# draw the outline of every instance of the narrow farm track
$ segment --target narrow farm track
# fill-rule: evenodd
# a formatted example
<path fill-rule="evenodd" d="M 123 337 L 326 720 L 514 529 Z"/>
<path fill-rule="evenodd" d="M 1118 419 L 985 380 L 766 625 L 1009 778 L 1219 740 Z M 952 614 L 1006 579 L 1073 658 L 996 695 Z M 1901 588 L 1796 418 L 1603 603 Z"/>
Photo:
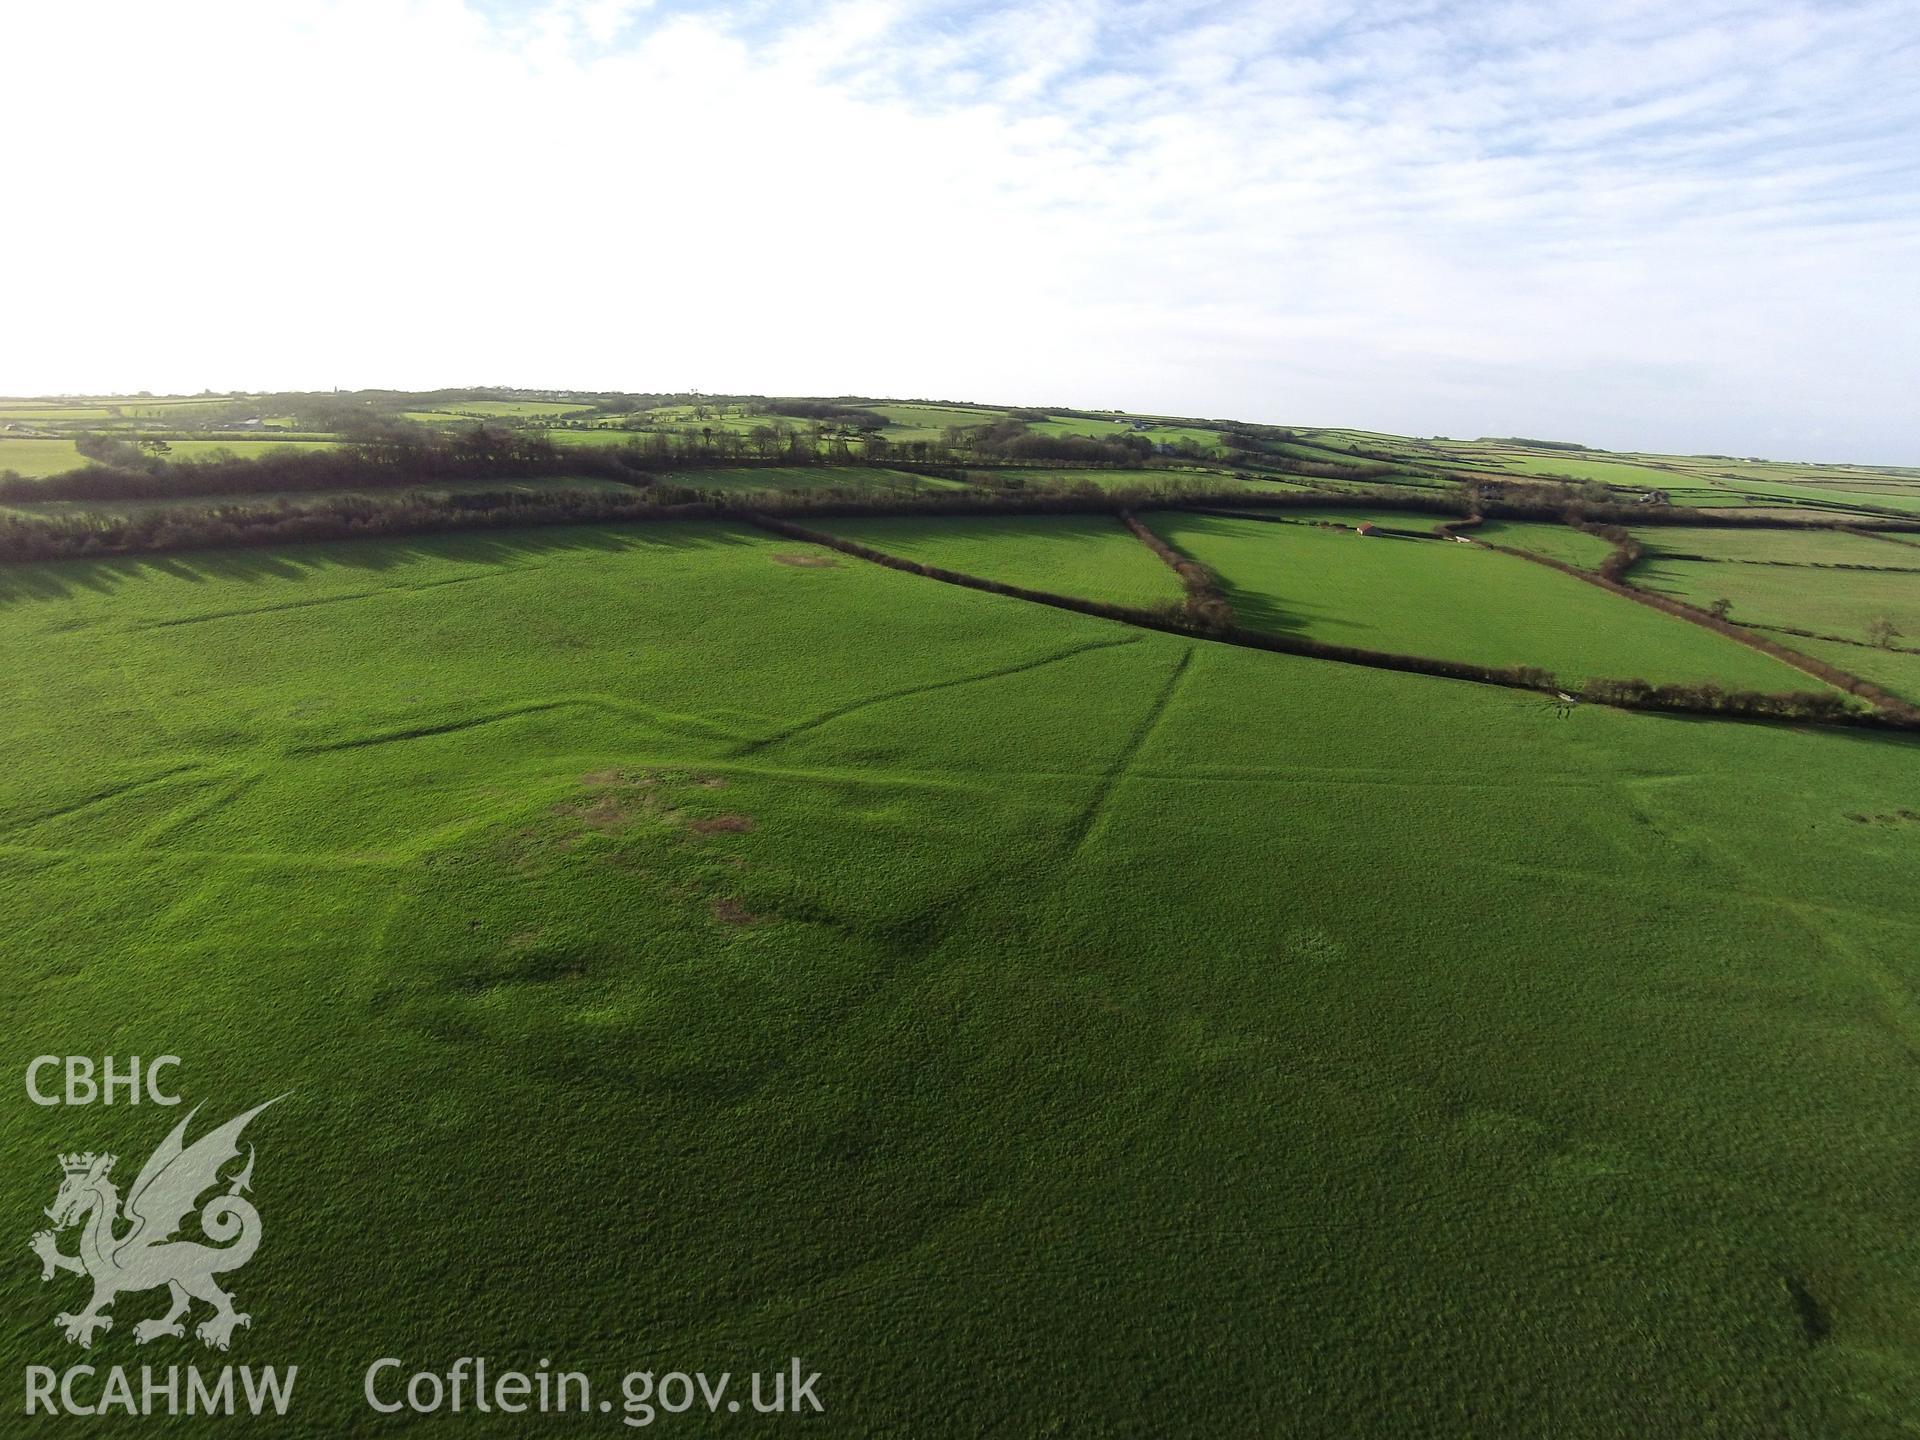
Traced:
<path fill-rule="evenodd" d="M 1077 645 L 1056 653 L 970 675 L 879 693 L 838 707 L 744 744 L 733 752 L 734 759 L 750 755 L 870 707 L 914 696 L 993 680 L 1045 667 L 1091 652 L 1138 643 L 1134 638 Z"/>
<path fill-rule="evenodd" d="M 350 869 L 399 870 L 413 865 L 419 856 L 405 852 L 383 853 L 334 851 L 322 852 L 234 849 L 199 849 L 168 845 L 163 847 L 131 846 L 35 846 L 0 842 L 0 857 L 84 863 L 105 860 L 188 860 L 221 863 L 256 863 L 267 869 L 279 867 L 319 871 Z"/>
<path fill-rule="evenodd" d="M 102 788 L 80 798 L 29 814 L 0 822 L 0 834 L 12 833 L 52 820 L 64 818 L 136 793 L 175 781 L 184 774 L 204 771 L 205 767 L 196 762 L 170 768 L 156 775 Z"/>
<path fill-rule="evenodd" d="M 1076 857 L 1103 817 L 1109 800 L 1119 784 L 1128 777 L 1136 759 L 1167 713 L 1186 675 L 1195 652 L 1190 645 L 1180 655 L 1150 708 L 1128 739 L 1119 755 L 1098 782 L 1092 796 L 1070 829 L 1063 857 L 1070 862 Z"/>
<path fill-rule="evenodd" d="M 694 738 L 738 741 L 738 734 L 685 715 L 673 714 L 600 696 L 577 696 L 521 704 L 475 715 L 457 717 L 441 722 L 404 727 L 328 742 L 300 743 L 287 748 L 287 755 L 320 755 L 439 736 L 521 718 L 570 709 L 589 709 L 644 722 Z"/>
<path fill-rule="evenodd" d="M 258 769 L 250 769 L 213 787 L 212 793 L 196 803 L 185 806 L 143 830 L 136 837 L 138 846 L 144 848 L 156 846 L 168 836 L 227 807 L 242 797 L 265 777 L 265 771 Z"/>
<path fill-rule="evenodd" d="M 243 607 L 136 622 L 131 629 L 166 629 L 281 612 L 327 606 L 372 599 L 430 593 L 445 588 L 501 579 L 519 567 L 495 567 L 480 574 L 450 577 L 408 584 L 391 585 L 327 596 L 248 607 Z"/>
<path fill-rule="evenodd" d="M 381 597 L 395 592 L 383 588 L 266 605 L 233 609 L 140 622 L 134 629 L 167 629 L 273 613 L 330 606 Z"/>
<path fill-rule="evenodd" d="M 1780 909 L 1800 920 L 1821 945 L 1844 959 L 1871 988 L 1874 1003 L 1886 1031 L 1913 1065 L 1920 1065 L 1920 1010 L 1908 985 L 1893 969 L 1831 925 L 1817 924 L 1815 908 L 1803 903 L 1782 900 L 1777 902 Z"/>

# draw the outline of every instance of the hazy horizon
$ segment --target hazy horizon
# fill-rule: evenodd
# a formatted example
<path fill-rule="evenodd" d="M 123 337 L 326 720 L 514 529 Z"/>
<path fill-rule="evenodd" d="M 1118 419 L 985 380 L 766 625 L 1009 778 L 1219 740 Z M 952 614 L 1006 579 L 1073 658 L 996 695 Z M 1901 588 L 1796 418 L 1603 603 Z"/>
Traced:
<path fill-rule="evenodd" d="M 1518 435 L 1644 452 L 1920 464 L 1916 247 L 1920 239 L 1920 100 L 1905 4 L 1716 0 L 1681 11 L 1654 3 L 1106 4 L 684 4 L 625 0 L 198 3 L 165 8 L 116 3 L 10 9 L 0 20 L 0 120 L 53 139 L 22 171 L 34 210 L 5 240 L 9 334 L 0 391 L 25 395 L 371 388 L 432 389 L 459 372 L 559 376 L 585 390 L 962 397 L 1446 436 Z"/>
<path fill-rule="evenodd" d="M 1140 407 L 1036 402 L 1005 398 L 899 395 L 857 392 L 824 392 L 668 391 L 655 388 L 514 385 L 488 384 L 409 387 L 374 385 L 323 387 L 320 391 L 302 392 L 243 387 L 189 391 L 103 391 L 0 395 L 0 401 L 96 402 L 141 397 L 168 400 L 293 393 L 365 393 L 426 394 L 477 391 L 509 391 L 522 394 L 667 394 L 706 398 L 755 395 L 770 398 L 869 401 L 940 406 L 978 406 L 986 409 L 1031 408 L 1093 412 L 1102 411 L 1176 419 L 1231 421 L 1311 430 L 1332 430 L 1464 441 L 1501 440 L 1579 445 L 1599 452 L 1697 458 L 1754 459 L 1790 463 L 1852 465 L 1894 469 L 1917 468 L 1898 460 L 1850 460 L 1827 456 L 1794 456 L 1735 451 L 1683 450 L 1600 444 L 1578 436 L 1508 432 L 1439 431 L 1419 434 L 1333 419 L 1309 420 L 1251 415 L 1184 413 Z"/>

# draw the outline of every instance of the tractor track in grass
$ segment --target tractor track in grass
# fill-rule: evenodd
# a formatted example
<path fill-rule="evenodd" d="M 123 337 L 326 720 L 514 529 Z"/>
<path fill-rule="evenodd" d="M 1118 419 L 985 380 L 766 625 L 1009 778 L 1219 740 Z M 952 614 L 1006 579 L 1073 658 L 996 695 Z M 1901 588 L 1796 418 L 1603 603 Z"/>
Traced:
<path fill-rule="evenodd" d="M 146 847 L 142 846 L 37 846 L 0 842 L 0 859 L 43 859 L 52 862 L 78 862 L 140 860 L 167 862 L 182 859 L 222 863 L 237 862 L 326 870 L 347 868 L 404 869 L 416 863 L 416 857 L 405 854 L 348 851 L 314 852 L 226 849 L 185 849 L 173 846 Z"/>
<path fill-rule="evenodd" d="M 1909 1064 L 1920 1068 L 1920 1009 L 1913 994 L 1894 970 L 1827 925 L 1818 924 L 1811 916 L 1814 906 L 1782 900 L 1779 906 L 1799 920 L 1818 946 L 1825 947 L 1851 964 L 1853 970 L 1869 991 L 1873 1008 L 1872 1019 L 1901 1051 Z"/>
<path fill-rule="evenodd" d="M 159 843 L 169 834 L 194 824 L 234 803 L 265 778 L 265 771 L 252 769 L 228 777 L 224 782 L 215 786 L 211 794 L 194 803 L 190 803 L 140 832 L 136 838 L 140 847 L 151 847 Z"/>
<path fill-rule="evenodd" d="M 408 727 L 336 741 L 292 746 L 286 752 L 291 756 L 328 754 L 455 733 L 519 718 L 572 708 L 588 702 L 574 701 L 549 701 L 511 707 L 498 711 L 436 723 Z"/>
<path fill-rule="evenodd" d="M 1188 646 L 1181 654 L 1147 712 L 1129 737 L 1121 752 L 1096 784 L 1094 794 L 1070 827 L 1062 858 L 1069 862 L 1075 859 L 1103 816 L 1112 793 L 1131 771 L 1135 760 L 1162 721 L 1186 675 L 1194 653 L 1193 646 Z"/>
<path fill-rule="evenodd" d="M 345 603 L 388 596 L 405 596 L 425 591 L 497 578 L 507 570 L 499 570 L 478 575 L 453 577 L 410 585 L 385 586 L 363 591 L 183 616 L 138 622 L 130 628 L 143 630 L 173 628 L 230 619 Z"/>
<path fill-rule="evenodd" d="M 1186 647 L 1113 762 L 1095 778 L 1093 793 L 1071 818 L 1059 841 L 1031 854 L 1018 856 L 960 881 L 911 912 L 875 926 L 838 914 L 832 907 L 808 901 L 784 901 L 774 909 L 784 919 L 818 925 L 880 945 L 898 964 L 930 953 L 946 940 L 952 918 L 984 897 L 1003 893 L 1006 888 L 1041 884 L 1064 864 L 1075 859 L 1098 825 L 1117 786 L 1134 772 L 1134 762 L 1166 716 L 1188 671 L 1196 647 Z M 995 674 L 1032 670 L 1076 654 L 1137 641 L 1119 641 L 1079 647 L 1074 652 L 1024 664 Z M 913 688 L 911 694 L 994 676 L 983 676 Z M 1016 773 L 1028 779 L 1041 772 L 1021 771 Z M 936 783 L 951 784 L 951 777 L 939 776 Z"/>
<path fill-rule="evenodd" d="M 494 711 L 434 723 L 411 726 L 336 741 L 307 743 L 290 746 L 284 752 L 289 756 L 321 755 L 444 735 L 519 718 L 572 709 L 599 710 L 626 719 L 651 723 L 671 733 L 678 733 L 705 740 L 738 741 L 738 734 L 688 716 L 664 714 L 644 707 L 624 704 L 600 696 L 578 696 L 547 701 L 531 702 Z"/>
<path fill-rule="evenodd" d="M 1139 643 L 1137 638 L 1091 642 L 1041 657 L 978 673 L 880 693 L 838 706 L 739 747 L 730 758 L 741 758 L 813 730 L 866 708 L 913 696 L 1005 677 L 1045 667 L 1085 653 Z"/>
<path fill-rule="evenodd" d="M 206 770 L 205 766 L 197 761 L 170 768 L 154 776 L 109 786 L 73 801 L 19 817 L 0 821 L 0 834 L 10 834 L 52 820 L 63 818 L 122 797 L 169 783 L 186 774 Z"/>
<path fill-rule="evenodd" d="M 1920 938 L 1920 925 L 1902 918 L 1897 912 L 1865 905 L 1806 900 L 1784 900 L 1776 890 L 1750 888 L 1746 883 L 1730 883 L 1721 877 L 1713 880 L 1682 880 L 1663 873 L 1660 883 L 1677 895 L 1696 897 L 1707 902 L 1722 901 L 1793 914 L 1797 919 L 1816 914 L 1839 920 L 1867 919 L 1879 924 L 1900 925 Z M 1646 892 L 1646 875 L 1590 867 L 1495 859 L 1484 864 L 1485 874 L 1517 880 L 1547 890 L 1576 883 L 1593 891 L 1618 893 L 1623 902 Z M 1692 846 L 1701 853 L 1713 853 L 1726 860 L 1726 852 L 1700 847 L 1689 832 L 1663 838 L 1666 844 Z"/>

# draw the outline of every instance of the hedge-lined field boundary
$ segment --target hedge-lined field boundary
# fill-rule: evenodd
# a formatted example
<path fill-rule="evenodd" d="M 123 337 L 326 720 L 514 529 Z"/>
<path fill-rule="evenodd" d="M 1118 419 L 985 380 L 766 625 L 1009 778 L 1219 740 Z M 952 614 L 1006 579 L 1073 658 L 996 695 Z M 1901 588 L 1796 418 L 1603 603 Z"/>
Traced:
<path fill-rule="evenodd" d="M 1208 567 L 1186 555 L 1171 543 L 1139 521 L 1132 512 L 1123 510 L 1119 515 L 1123 525 L 1178 576 L 1185 592 L 1184 613 L 1200 628 L 1210 633 L 1222 633 L 1236 627 L 1237 619 L 1215 573 Z"/>
<path fill-rule="evenodd" d="M 1828 662 L 1809 656 L 1738 624 L 1683 601 L 1631 585 L 1624 577 L 1645 552 L 1636 538 L 1614 527 L 1586 525 L 1578 527 L 1614 544 L 1615 548 L 1596 571 L 1587 571 L 1550 556 L 1519 548 L 1478 541 L 1487 547 L 1551 568 L 1612 593 L 1701 627 L 1767 655 L 1873 705 L 1888 722 L 1903 728 L 1920 728 L 1920 707 Z"/>
<path fill-rule="evenodd" d="M 1111 620 L 1165 633 L 1213 640 L 1246 648 L 1551 694 L 1562 695 L 1551 672 L 1532 666 L 1497 667 L 1339 645 L 1307 638 L 1246 629 L 1235 624 L 1210 630 L 1182 609 L 1155 611 L 1032 589 L 910 560 L 858 542 L 766 514 L 746 513 L 740 518 L 772 534 L 833 550 L 891 569 L 971 589 Z M 1920 714 L 1855 710 L 1836 692 L 1764 692 L 1729 690 L 1710 684 L 1653 685 L 1640 678 L 1589 680 L 1580 698 L 1617 708 L 1762 721 L 1811 722 L 1898 729 L 1920 728 Z"/>
<path fill-rule="evenodd" d="M 621 481 L 622 490 L 571 489 L 556 462 L 543 456 L 530 470 L 497 454 L 437 456 L 442 469 L 430 477 L 362 456 L 276 457 L 195 464 L 198 484 L 219 485 L 222 492 L 272 498 L 279 490 L 350 483 L 388 494 L 345 493 L 265 504 L 164 505 L 140 514 L 0 514 L 0 564 L 524 526 L 627 523 L 763 514 L 850 517 L 1082 514 L 1156 510 L 1292 511 L 1341 506 L 1450 517 L 1432 533 L 1450 534 L 1487 518 L 1529 519 L 1574 526 L 1677 525 L 1788 530 L 1835 529 L 1872 533 L 1920 533 L 1920 520 L 1871 527 L 1805 518 L 1572 505 L 1552 496 L 1413 494 L 1391 487 L 1263 492 L 1232 489 L 1205 491 L 1153 484 L 1150 470 L 1128 485 L 1105 490 L 1087 480 L 1061 489 L 1006 491 L 978 489 L 901 494 L 838 485 L 755 497 L 701 488 L 698 473 L 653 475 L 610 462 L 605 477 Z M 0 481 L 0 502 L 28 504 L 66 494 L 74 500 L 171 499 L 177 495 L 154 475 L 75 471 L 72 483 Z M 433 493 L 435 481 L 489 479 L 505 484 L 531 477 L 556 482 L 537 496 L 509 491 Z"/>

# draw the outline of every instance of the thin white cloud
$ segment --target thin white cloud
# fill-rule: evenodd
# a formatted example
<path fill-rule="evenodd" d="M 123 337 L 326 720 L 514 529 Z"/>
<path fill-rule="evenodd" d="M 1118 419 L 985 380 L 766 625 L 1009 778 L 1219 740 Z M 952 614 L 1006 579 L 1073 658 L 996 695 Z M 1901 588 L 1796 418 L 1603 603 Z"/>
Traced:
<path fill-rule="evenodd" d="M 1493 3 L 1099 4 L 1073 0 L 952 12 L 910 0 L 692 11 L 631 0 L 548 0 L 511 11 L 439 0 L 148 5 L 129 1 L 0 11 L 0 125 L 16 142 L 0 262 L 9 285 L 0 390 L 502 383 L 925 394 L 1148 408 L 1436 433 L 1548 432 L 1596 443 L 1920 461 L 1920 418 L 1902 380 L 1917 368 L 1920 86 L 1906 0 Z"/>

